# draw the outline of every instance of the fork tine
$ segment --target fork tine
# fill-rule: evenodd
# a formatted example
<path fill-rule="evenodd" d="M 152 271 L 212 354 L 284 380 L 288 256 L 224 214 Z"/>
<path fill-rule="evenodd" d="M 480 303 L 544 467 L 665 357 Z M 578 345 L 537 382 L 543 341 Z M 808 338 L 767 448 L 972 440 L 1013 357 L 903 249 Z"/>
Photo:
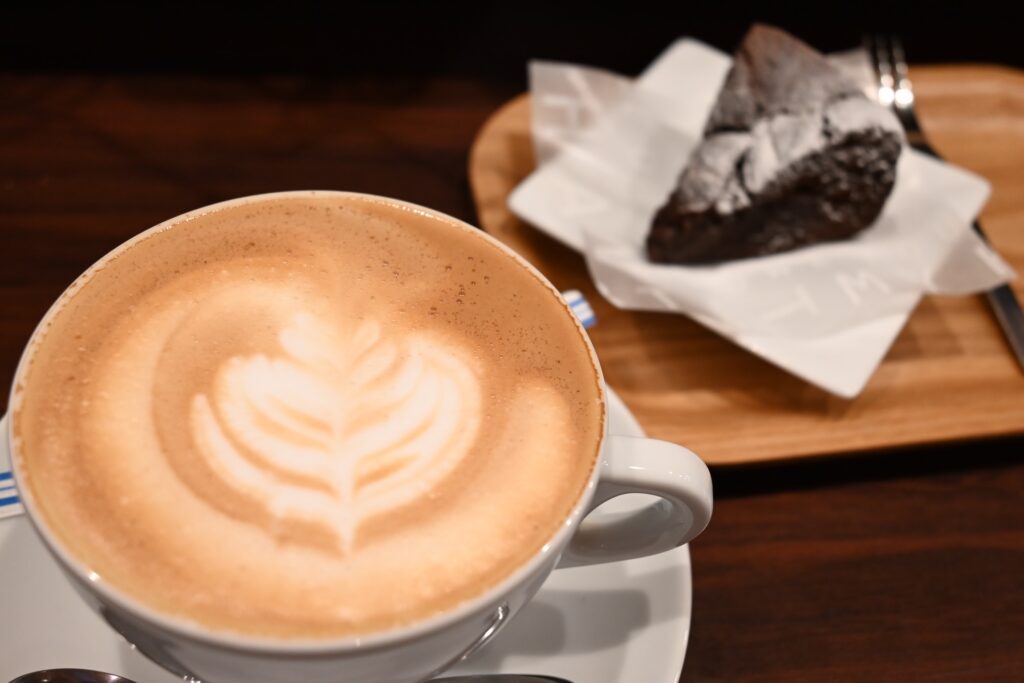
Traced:
<path fill-rule="evenodd" d="M 863 47 L 868 54 L 872 68 L 875 74 L 876 80 L 880 77 L 880 73 L 878 53 L 877 35 L 865 35 L 862 40 Z"/>
<path fill-rule="evenodd" d="M 890 36 L 890 49 L 896 78 L 901 81 L 906 80 L 907 76 L 908 68 L 902 43 L 897 36 Z"/>
<path fill-rule="evenodd" d="M 893 65 L 892 48 L 888 37 L 881 34 L 876 34 L 872 41 L 871 53 L 879 84 L 877 94 L 878 101 L 884 106 L 891 107 L 895 100 L 895 82 L 893 74 Z"/>
<path fill-rule="evenodd" d="M 913 111 L 914 99 L 912 84 L 908 72 L 908 67 L 901 41 L 897 37 L 891 36 L 891 48 L 896 76 L 894 105 L 899 110 L 914 118 L 914 127 L 920 128 L 916 121 L 916 116 Z"/>
<path fill-rule="evenodd" d="M 892 47 L 889 35 L 881 37 L 881 51 L 883 58 L 882 62 L 883 66 L 883 74 L 887 76 L 890 80 L 892 78 L 893 70 Z"/>

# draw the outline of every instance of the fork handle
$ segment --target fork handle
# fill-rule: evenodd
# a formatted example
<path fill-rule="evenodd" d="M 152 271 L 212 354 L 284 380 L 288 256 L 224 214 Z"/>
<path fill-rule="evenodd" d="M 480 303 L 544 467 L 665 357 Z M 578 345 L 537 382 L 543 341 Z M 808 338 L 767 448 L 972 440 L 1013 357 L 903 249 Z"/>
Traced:
<path fill-rule="evenodd" d="M 985 292 L 985 296 L 1021 369 L 1024 370 L 1024 313 L 1012 288 L 1005 284 Z"/>
<path fill-rule="evenodd" d="M 983 293 L 1021 369 L 1024 370 L 1024 313 L 1013 289 L 1008 284 L 1004 284 Z M 983 230 L 979 221 L 973 221 L 972 226 L 973 230 L 989 245 L 989 241 Z"/>

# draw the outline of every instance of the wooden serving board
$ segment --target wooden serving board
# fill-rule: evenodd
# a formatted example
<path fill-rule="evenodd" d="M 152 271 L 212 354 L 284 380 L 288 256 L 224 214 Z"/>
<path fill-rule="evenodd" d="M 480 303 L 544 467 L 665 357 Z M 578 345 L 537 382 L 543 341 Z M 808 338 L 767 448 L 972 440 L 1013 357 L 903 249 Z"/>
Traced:
<path fill-rule="evenodd" d="M 686 444 L 712 465 L 727 465 L 886 448 L 939 441 L 1024 433 L 1024 376 L 982 297 L 927 297 L 920 305 L 861 395 L 852 401 L 835 397 L 773 366 L 683 316 L 617 310 L 596 292 L 581 256 L 514 217 L 507 208 L 508 193 L 535 168 L 530 133 L 530 99 L 524 94 L 497 111 L 480 130 L 470 154 L 469 175 L 481 227 L 527 257 L 561 289 L 580 288 L 591 302 L 600 322 L 590 331 L 609 384 L 617 390 L 650 435 Z M 924 126 L 935 146 L 953 161 L 990 179 L 994 192 L 981 218 L 995 248 L 1020 272 L 1024 272 L 1024 72 L 988 66 L 971 67 L 921 67 L 911 72 Z M 1018 297 L 1024 299 L 1020 280 L 1015 285 Z"/>

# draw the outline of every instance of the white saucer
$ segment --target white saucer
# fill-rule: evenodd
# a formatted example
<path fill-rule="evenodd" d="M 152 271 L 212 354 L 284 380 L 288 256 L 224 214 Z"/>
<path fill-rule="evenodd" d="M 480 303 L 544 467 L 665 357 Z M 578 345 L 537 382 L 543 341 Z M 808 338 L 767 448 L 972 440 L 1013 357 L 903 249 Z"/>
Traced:
<path fill-rule="evenodd" d="M 556 571 L 520 615 L 487 648 L 449 673 L 532 673 L 559 676 L 578 683 L 618 683 L 622 681 L 642 681 L 646 683 L 676 683 L 682 668 L 688 638 L 691 612 L 691 575 L 689 549 L 685 546 L 667 553 L 637 560 Z M 182 680 L 157 667 L 135 651 L 82 603 L 37 539 L 24 515 L 0 520 L 0 612 L 4 631 L 0 638 L 0 682 L 33 670 L 64 667 L 88 668 L 117 673 L 143 683 L 170 683 Z M 610 428 L 614 433 L 643 435 L 642 429 L 617 395 L 609 391 Z M 624 496 L 604 506 L 616 513 L 643 503 Z"/>

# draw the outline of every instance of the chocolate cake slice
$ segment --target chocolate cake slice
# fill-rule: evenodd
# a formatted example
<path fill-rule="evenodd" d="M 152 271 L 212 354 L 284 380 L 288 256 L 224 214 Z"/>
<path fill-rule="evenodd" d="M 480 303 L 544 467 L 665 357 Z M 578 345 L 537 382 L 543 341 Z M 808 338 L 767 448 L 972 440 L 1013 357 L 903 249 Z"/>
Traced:
<path fill-rule="evenodd" d="M 700 264 L 778 253 L 818 242 L 848 238 L 876 220 L 893 186 L 903 135 L 894 114 L 866 98 L 857 86 L 816 51 L 781 30 L 757 24 L 746 35 L 707 122 L 703 138 L 682 173 L 677 187 L 655 216 L 646 244 L 650 260 L 663 263 Z"/>

